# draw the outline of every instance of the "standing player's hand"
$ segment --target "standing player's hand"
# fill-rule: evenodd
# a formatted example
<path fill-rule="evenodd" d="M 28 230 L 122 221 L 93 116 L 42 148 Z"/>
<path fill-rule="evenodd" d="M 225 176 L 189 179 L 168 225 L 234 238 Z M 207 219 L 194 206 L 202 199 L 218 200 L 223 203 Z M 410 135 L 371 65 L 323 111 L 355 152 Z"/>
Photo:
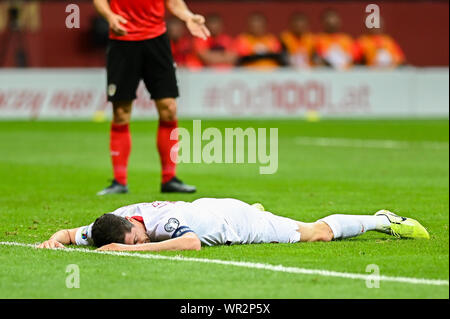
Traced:
<path fill-rule="evenodd" d="M 127 32 L 125 28 L 122 25 L 127 23 L 127 20 L 121 16 L 116 14 L 113 14 L 107 18 L 108 21 L 110 29 L 118 36 L 122 36 L 127 34 Z"/>
<path fill-rule="evenodd" d="M 60 248 L 65 248 L 65 246 L 54 239 L 50 239 L 46 241 L 35 247 L 38 248 L 45 248 L 49 249 Z"/>
<path fill-rule="evenodd" d="M 206 26 L 205 25 L 205 19 L 203 16 L 195 14 L 186 21 L 186 25 L 192 35 L 200 38 L 204 40 L 205 40 L 210 36 L 210 32 Z"/>

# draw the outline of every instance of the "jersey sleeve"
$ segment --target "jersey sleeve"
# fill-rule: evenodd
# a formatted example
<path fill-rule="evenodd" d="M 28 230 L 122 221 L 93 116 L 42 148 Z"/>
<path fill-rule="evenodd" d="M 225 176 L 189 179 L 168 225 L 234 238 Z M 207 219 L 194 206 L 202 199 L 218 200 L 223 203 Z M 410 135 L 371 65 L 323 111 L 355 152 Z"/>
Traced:
<path fill-rule="evenodd" d="M 78 229 L 75 235 L 75 239 L 76 245 L 93 245 L 92 234 L 92 228 L 93 222 L 92 224 L 78 228 Z"/>
<path fill-rule="evenodd" d="M 161 220 L 156 229 L 155 233 L 155 237 L 156 241 L 162 241 L 179 237 L 185 234 L 190 232 L 194 232 L 185 221 L 183 217 L 176 213 L 172 213 L 174 214 L 169 214 Z"/>

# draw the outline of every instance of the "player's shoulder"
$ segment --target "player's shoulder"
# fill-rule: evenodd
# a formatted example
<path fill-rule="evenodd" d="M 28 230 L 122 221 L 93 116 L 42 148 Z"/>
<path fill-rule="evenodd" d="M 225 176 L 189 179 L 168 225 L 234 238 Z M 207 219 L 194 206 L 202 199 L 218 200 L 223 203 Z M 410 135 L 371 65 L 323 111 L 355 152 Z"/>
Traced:
<path fill-rule="evenodd" d="M 136 203 L 120 207 L 110 212 L 112 214 L 119 216 L 129 215 L 130 214 L 136 213 L 141 209 L 139 208 L 147 206 L 152 203 L 147 203 L 144 202 L 140 203 Z"/>

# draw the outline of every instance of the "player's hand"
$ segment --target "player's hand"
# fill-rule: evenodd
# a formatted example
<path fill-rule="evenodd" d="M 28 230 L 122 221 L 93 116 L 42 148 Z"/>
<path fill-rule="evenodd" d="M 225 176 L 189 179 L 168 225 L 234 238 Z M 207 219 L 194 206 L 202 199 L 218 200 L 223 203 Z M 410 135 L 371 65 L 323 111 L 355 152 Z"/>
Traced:
<path fill-rule="evenodd" d="M 205 40 L 210 36 L 210 32 L 206 26 L 205 25 L 205 19 L 202 15 L 198 15 L 196 14 L 186 20 L 186 25 L 191 34 L 204 40 Z"/>
<path fill-rule="evenodd" d="M 35 247 L 38 248 L 44 248 L 48 249 L 61 248 L 65 248 L 65 246 L 54 239 L 50 239 L 46 241 Z"/>
<path fill-rule="evenodd" d="M 113 15 L 109 16 L 107 20 L 108 20 L 109 26 L 113 33 L 118 36 L 123 36 L 127 34 L 127 30 L 122 25 L 127 23 L 127 20 L 121 16 L 116 14 L 111 14 Z"/>

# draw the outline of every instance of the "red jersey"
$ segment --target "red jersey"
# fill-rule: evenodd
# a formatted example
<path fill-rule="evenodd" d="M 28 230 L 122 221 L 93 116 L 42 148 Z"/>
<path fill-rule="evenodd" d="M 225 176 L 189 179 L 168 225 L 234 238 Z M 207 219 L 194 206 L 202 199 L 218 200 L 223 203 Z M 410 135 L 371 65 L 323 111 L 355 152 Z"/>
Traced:
<path fill-rule="evenodd" d="M 116 36 L 110 29 L 110 39 L 130 41 L 139 41 L 154 38 L 166 32 L 165 15 L 165 0 L 110 0 L 110 7 L 113 12 L 125 18 L 128 22 L 122 26 L 127 30 L 127 34 L 123 36 Z"/>

